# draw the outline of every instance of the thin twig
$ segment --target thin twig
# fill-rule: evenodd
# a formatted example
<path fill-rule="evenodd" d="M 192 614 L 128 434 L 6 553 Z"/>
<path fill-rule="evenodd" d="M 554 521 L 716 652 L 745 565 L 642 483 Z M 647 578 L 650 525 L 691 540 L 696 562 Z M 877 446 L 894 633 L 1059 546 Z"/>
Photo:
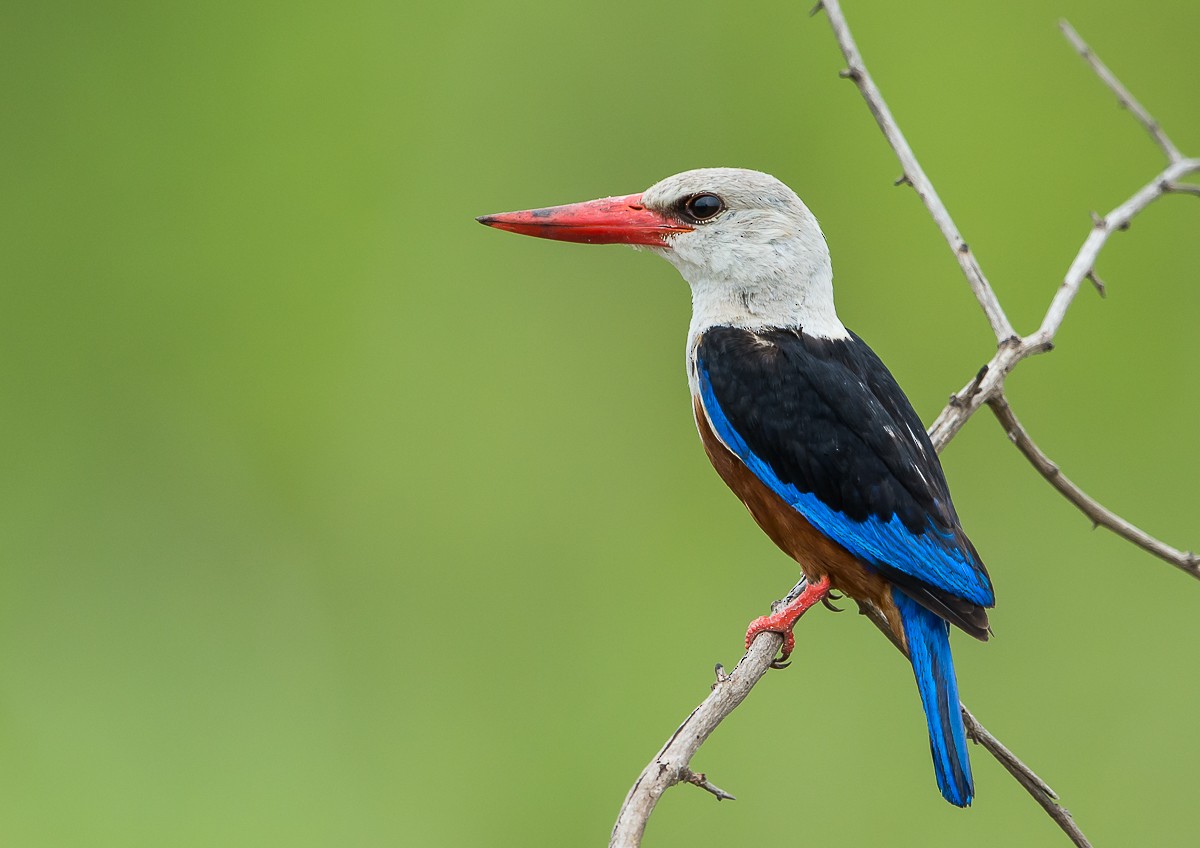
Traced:
<path fill-rule="evenodd" d="M 681 772 L 682 781 L 695 785 L 714 795 L 718 801 L 725 800 L 736 800 L 735 796 L 716 786 L 709 781 L 704 773 L 697 773 L 686 767 Z"/>
<path fill-rule="evenodd" d="M 1100 252 L 1112 234 L 1127 228 L 1134 217 L 1150 204 L 1168 192 L 1168 186 L 1187 174 L 1200 171 L 1200 158 L 1179 158 L 1156 176 L 1124 202 L 1103 217 L 1093 222 L 1092 228 L 1069 268 L 1048 309 L 1041 326 L 1028 340 L 1046 343 L 1052 341 L 1082 283 L 1093 270 Z"/>
<path fill-rule="evenodd" d="M 1188 183 L 1169 182 L 1164 186 L 1164 190 L 1171 193 L 1183 193 L 1200 196 L 1200 185 Z"/>
<path fill-rule="evenodd" d="M 1165 154 L 1169 162 L 1174 163 L 1184 158 L 1181 152 L 1171 141 L 1158 123 L 1099 58 L 1095 54 L 1065 19 L 1059 21 L 1059 27 L 1074 48 L 1092 68 L 1105 85 L 1115 94 L 1121 106 L 1129 110 L 1142 125 Z"/>
<path fill-rule="evenodd" d="M 1090 842 L 1079 828 L 1068 809 L 1060 803 L 1057 795 L 1018 758 L 984 728 L 966 707 L 960 704 L 968 736 L 986 749 L 1032 796 L 1078 848 L 1090 848 Z"/>
<path fill-rule="evenodd" d="M 999 343 L 1015 335 L 1015 331 L 971 250 L 959 232 L 931 182 L 923 170 L 866 68 L 837 0 L 822 2 L 848 66 L 840 75 L 855 82 L 888 142 L 896 154 L 903 169 L 903 174 L 897 184 L 906 182 L 912 186 L 925 205 L 955 256 Z"/>
<path fill-rule="evenodd" d="M 1064 475 L 1059 468 L 1033 441 L 1017 419 L 1005 396 L 1001 393 L 989 400 L 989 406 L 1013 443 L 1045 479 L 1069 501 L 1080 509 L 1095 525 L 1105 527 L 1125 539 L 1169 563 L 1195 578 L 1200 579 L 1200 556 L 1194 553 L 1182 551 L 1160 541 L 1103 506 L 1084 492 Z"/>

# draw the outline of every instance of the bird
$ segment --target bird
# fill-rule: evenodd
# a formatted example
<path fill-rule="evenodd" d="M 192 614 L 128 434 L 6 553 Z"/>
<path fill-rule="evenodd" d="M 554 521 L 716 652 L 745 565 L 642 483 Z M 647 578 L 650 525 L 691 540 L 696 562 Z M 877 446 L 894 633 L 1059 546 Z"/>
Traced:
<path fill-rule="evenodd" d="M 793 626 L 806 610 L 837 592 L 878 613 L 910 659 L 925 716 L 937 785 L 944 798 L 958 808 L 971 805 L 974 787 L 949 638 L 950 624 L 984 642 L 990 634 L 987 610 L 996 604 L 992 578 L 960 523 L 938 455 L 910 401 L 882 361 L 861 338 L 843 325 L 835 309 L 831 255 L 818 220 L 792 189 L 768 173 L 740 168 L 701 168 L 669 176 L 640 193 L 545 208 L 481 216 L 476 220 L 492 228 L 548 239 L 593 244 L 626 244 L 660 255 L 673 264 L 691 287 L 692 315 L 687 338 L 686 365 L 694 418 L 707 458 L 770 539 L 801 566 L 804 587 L 784 609 L 750 623 L 746 646 L 763 630 L 786 635 L 775 665 L 783 665 L 794 648 Z"/>

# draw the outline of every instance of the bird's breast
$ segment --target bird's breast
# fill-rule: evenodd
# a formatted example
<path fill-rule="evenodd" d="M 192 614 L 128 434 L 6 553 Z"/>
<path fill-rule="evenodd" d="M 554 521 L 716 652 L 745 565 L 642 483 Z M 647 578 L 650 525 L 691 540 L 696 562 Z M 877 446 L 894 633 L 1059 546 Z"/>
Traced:
<path fill-rule="evenodd" d="M 798 562 L 807 577 L 813 581 L 827 576 L 833 588 L 860 602 L 871 604 L 884 613 L 896 634 L 903 640 L 903 632 L 897 611 L 891 596 L 891 584 L 876 571 L 865 565 L 843 547 L 822 533 L 755 475 L 716 435 L 708 419 L 700 396 L 693 395 L 693 410 L 701 441 L 710 462 L 727 485 L 742 502 L 760 527 L 778 547 Z"/>

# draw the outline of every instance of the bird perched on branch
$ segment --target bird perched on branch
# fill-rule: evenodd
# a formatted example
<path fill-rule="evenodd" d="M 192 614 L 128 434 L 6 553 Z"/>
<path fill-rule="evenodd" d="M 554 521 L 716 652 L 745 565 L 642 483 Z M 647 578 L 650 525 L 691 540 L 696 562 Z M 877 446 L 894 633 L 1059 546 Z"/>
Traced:
<path fill-rule="evenodd" d="M 910 658 L 926 716 L 937 783 L 945 799 L 958 806 L 970 805 L 974 792 L 949 640 L 949 623 L 984 641 L 989 635 L 986 608 L 994 606 L 994 589 L 983 563 L 961 527 L 938 457 L 918 416 L 886 367 L 865 343 L 841 323 L 834 308 L 831 259 L 816 218 L 790 188 L 773 177 L 757 171 L 721 168 L 688 171 L 665 179 L 640 194 L 478 218 L 491 227 L 553 240 L 642 246 L 672 262 L 692 288 L 693 313 L 687 343 L 687 368 L 696 423 L 709 460 L 768 536 L 799 563 L 809 585 L 785 609 L 751 623 L 746 645 L 763 630 L 785 633 L 780 662 L 794 650 L 793 625 L 804 612 L 836 590 L 880 612 Z"/>

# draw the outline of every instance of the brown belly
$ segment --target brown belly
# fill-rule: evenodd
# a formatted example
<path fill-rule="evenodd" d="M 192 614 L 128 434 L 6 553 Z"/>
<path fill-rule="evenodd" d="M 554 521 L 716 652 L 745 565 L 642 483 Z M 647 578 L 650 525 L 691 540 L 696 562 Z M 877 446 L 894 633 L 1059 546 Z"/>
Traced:
<path fill-rule="evenodd" d="M 798 562 L 807 577 L 812 580 L 828 577 L 833 588 L 859 602 L 873 605 L 885 615 L 894 633 L 903 640 L 903 631 L 898 612 L 891 598 L 890 583 L 876 572 L 866 566 L 843 547 L 824 535 L 766 485 L 715 436 L 699 399 L 694 400 L 695 417 L 705 451 L 717 472 L 744 504 L 757 523 L 778 547 Z"/>

